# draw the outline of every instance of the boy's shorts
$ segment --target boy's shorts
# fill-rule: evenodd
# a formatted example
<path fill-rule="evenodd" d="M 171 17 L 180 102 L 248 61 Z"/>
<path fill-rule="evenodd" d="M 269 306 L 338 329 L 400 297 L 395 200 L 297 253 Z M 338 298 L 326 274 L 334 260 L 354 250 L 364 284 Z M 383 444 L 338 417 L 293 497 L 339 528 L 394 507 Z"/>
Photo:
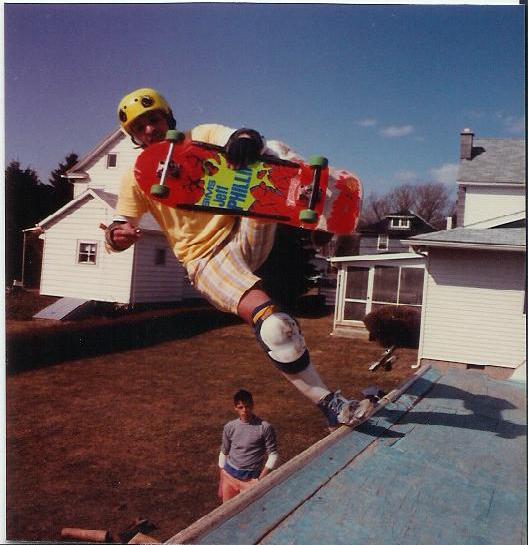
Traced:
<path fill-rule="evenodd" d="M 196 289 L 217 308 L 223 311 L 237 314 L 238 306 L 243 295 L 257 284 L 261 279 L 253 273 L 265 262 L 273 246 L 276 228 L 276 224 L 263 222 L 243 217 L 225 242 L 209 256 L 189 262 L 186 267 L 190 279 Z"/>
<path fill-rule="evenodd" d="M 218 492 L 218 495 L 221 499 L 223 503 L 243 492 L 258 484 L 259 480 L 257 479 L 252 479 L 248 481 L 241 481 L 230 475 L 223 469 L 220 470 L 220 480 Z"/>

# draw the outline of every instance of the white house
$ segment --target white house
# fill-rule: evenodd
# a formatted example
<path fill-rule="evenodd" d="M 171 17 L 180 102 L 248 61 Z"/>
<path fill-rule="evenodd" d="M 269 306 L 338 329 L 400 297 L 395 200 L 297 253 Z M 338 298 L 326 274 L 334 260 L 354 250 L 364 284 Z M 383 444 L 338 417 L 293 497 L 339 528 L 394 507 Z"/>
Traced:
<path fill-rule="evenodd" d="M 109 253 L 105 250 L 103 225 L 109 224 L 112 220 L 117 199 L 117 193 L 122 175 L 134 162 L 140 151 L 120 130 L 116 130 L 104 139 L 65 174 L 74 185 L 74 199 L 65 206 L 39 223 L 44 241 L 40 294 L 45 295 L 128 304 L 177 301 L 199 296 L 191 286 L 184 270 L 175 257 L 152 216 L 147 213 L 139 224 L 144 233 L 140 241 L 126 251 L 118 253 Z"/>
<path fill-rule="evenodd" d="M 525 210 L 525 139 L 476 139 L 474 133 L 469 129 L 464 129 L 461 135 L 460 163 L 457 181 L 458 187 L 457 210 L 457 226 L 464 227 L 492 218 L 518 213 Z"/>
<path fill-rule="evenodd" d="M 422 311 L 421 336 L 418 357 L 419 363 L 434 362 L 491 368 L 515 369 L 525 365 L 526 351 L 526 294 L 525 290 L 526 240 L 525 234 L 526 216 L 524 205 L 525 181 L 525 153 L 524 140 L 473 140 L 473 134 L 465 129 L 461 139 L 461 161 L 458 179 L 459 188 L 458 221 L 464 226 L 451 230 L 414 236 L 407 241 L 414 251 L 425 256 L 426 270 Z"/>

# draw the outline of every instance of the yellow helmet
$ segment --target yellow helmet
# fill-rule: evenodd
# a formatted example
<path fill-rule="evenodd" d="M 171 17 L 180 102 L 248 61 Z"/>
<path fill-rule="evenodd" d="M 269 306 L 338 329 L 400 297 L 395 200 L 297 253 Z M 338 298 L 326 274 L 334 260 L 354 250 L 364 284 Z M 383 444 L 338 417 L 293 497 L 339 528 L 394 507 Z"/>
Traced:
<path fill-rule="evenodd" d="M 134 91 L 124 97 L 120 102 L 118 108 L 118 117 L 122 127 L 127 133 L 130 133 L 129 128 L 132 122 L 141 115 L 149 111 L 156 110 L 161 110 L 167 114 L 172 119 L 172 113 L 169 104 L 163 96 L 155 90 L 151 88 L 142 88 Z"/>

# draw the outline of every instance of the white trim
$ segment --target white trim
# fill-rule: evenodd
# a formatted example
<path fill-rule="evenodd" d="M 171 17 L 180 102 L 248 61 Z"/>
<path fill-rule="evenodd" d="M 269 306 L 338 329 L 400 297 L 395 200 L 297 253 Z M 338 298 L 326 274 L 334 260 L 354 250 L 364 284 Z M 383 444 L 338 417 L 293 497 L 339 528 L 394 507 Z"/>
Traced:
<path fill-rule="evenodd" d="M 414 253 L 409 251 L 410 252 L 405 252 L 386 254 L 371 254 L 329 258 L 329 262 L 333 263 L 371 261 L 380 261 L 400 259 L 423 259 L 423 256 Z"/>
<path fill-rule="evenodd" d="M 484 220 L 479 221 L 468 225 L 464 225 L 464 228 L 484 228 L 482 229 L 497 227 L 514 221 L 518 221 L 526 218 L 526 212 L 527 211 L 523 210 L 518 212 Z"/>
<path fill-rule="evenodd" d="M 118 128 L 108 135 L 85 156 L 78 161 L 72 168 L 65 173 L 66 177 L 74 176 L 77 171 L 81 170 L 98 156 L 103 151 L 109 146 L 113 145 L 114 142 L 125 137 L 124 133 Z"/>
<path fill-rule="evenodd" d="M 60 215 L 71 207 L 74 206 L 83 200 L 90 196 L 97 199 L 101 202 L 106 206 L 111 209 L 112 207 L 94 191 L 90 187 L 76 198 L 70 201 L 51 215 L 45 218 L 35 225 L 37 228 L 41 228 L 48 223 Z"/>
<path fill-rule="evenodd" d="M 411 246 L 412 248 L 425 246 L 438 247 L 446 247 L 466 249 L 491 250 L 503 251 L 526 252 L 526 247 L 522 246 L 514 245 L 489 244 L 475 243 L 459 242 L 437 241 L 415 240 L 417 241 L 401 240 L 402 244 Z"/>
<path fill-rule="evenodd" d="M 457 184 L 461 186 L 476 186 L 489 187 L 512 188 L 518 188 L 526 186 L 526 182 L 522 180 L 518 182 L 488 182 L 470 181 L 472 182 L 466 181 L 457 181 Z"/>

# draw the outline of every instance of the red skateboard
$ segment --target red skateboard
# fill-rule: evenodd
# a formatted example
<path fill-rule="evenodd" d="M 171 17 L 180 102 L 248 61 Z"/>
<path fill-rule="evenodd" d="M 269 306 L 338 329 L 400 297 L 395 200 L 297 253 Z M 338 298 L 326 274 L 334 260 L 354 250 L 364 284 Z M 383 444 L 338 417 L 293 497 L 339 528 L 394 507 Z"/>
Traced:
<path fill-rule="evenodd" d="M 354 231 L 358 222 L 361 202 L 361 185 L 358 179 L 348 172 L 329 169 L 326 158 L 318 156 L 311 158 L 309 164 L 287 161 L 268 155 L 261 156 L 257 162 L 238 170 L 232 169 L 226 158 L 224 148 L 210 144 L 185 140 L 183 134 L 170 130 L 165 141 L 151 145 L 136 159 L 135 176 L 140 187 L 147 196 L 171 207 L 201 210 L 219 214 L 244 215 L 292 225 L 297 227 L 339 234 L 348 234 Z"/>

